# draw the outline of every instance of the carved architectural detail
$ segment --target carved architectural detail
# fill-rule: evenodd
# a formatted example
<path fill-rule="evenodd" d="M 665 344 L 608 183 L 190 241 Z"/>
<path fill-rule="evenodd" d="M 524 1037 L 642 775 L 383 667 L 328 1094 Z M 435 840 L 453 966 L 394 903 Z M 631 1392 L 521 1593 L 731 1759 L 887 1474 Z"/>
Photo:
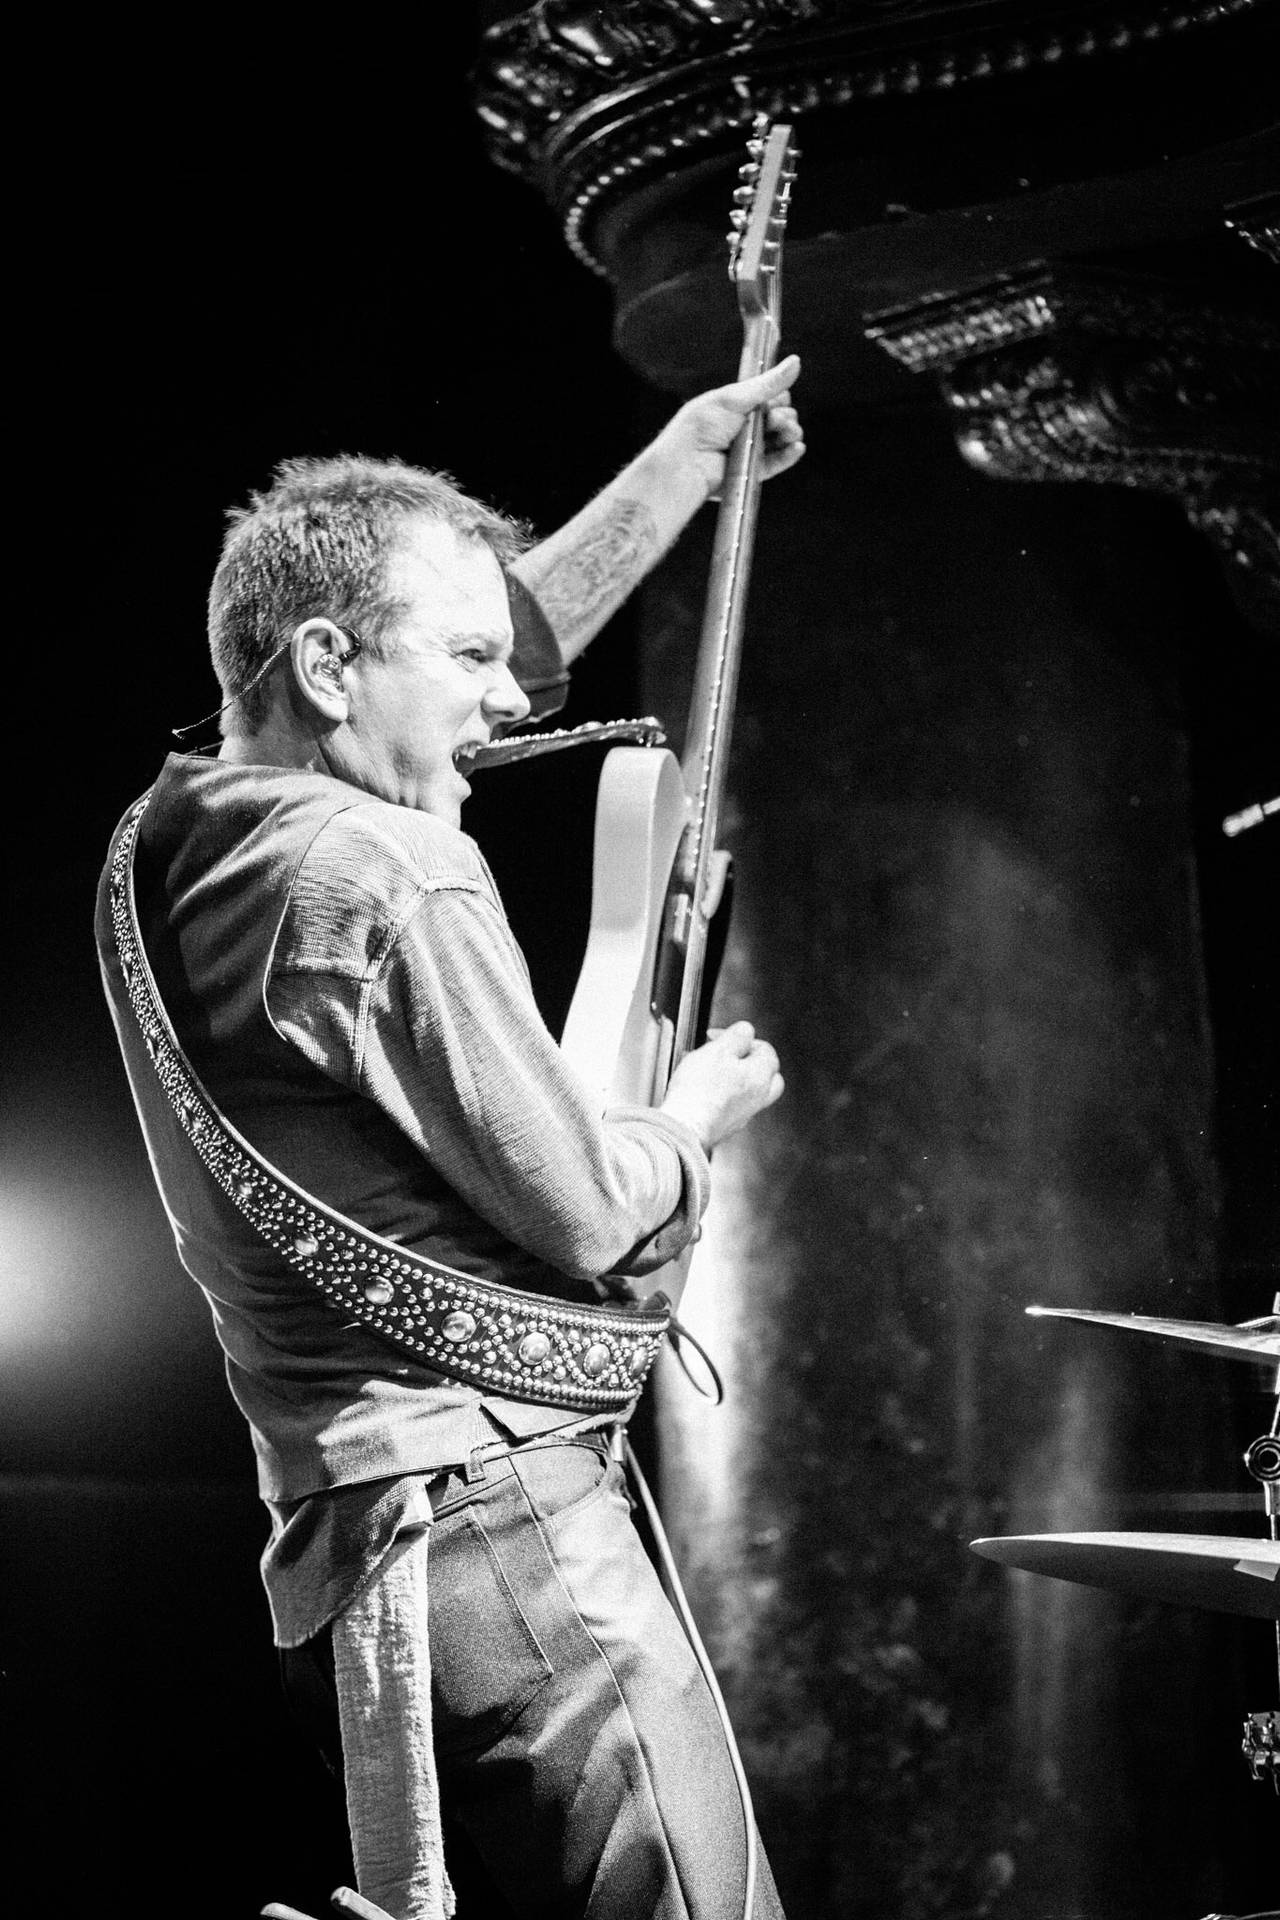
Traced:
<path fill-rule="evenodd" d="M 935 373 L 953 414 L 960 451 L 971 465 L 991 475 L 1015 480 L 1085 480 L 1172 494 L 1227 561 L 1229 578 L 1248 617 L 1269 630 L 1280 631 L 1280 331 L 1254 312 L 1207 307 L 1184 290 L 1096 269 L 1088 272 L 1035 263 L 1017 276 L 877 314 L 864 331 L 911 371 Z"/>
<path fill-rule="evenodd" d="M 1221 478 L 1199 495 L 1184 502 L 1190 523 L 1209 538 L 1222 559 L 1235 597 L 1249 624 L 1263 633 L 1280 634 L 1280 515 L 1276 508 L 1276 486 L 1259 488 L 1250 498 Z"/>
<path fill-rule="evenodd" d="M 594 272 L 605 273 L 594 230 L 604 213 L 645 182 L 734 148 L 760 111 L 785 120 L 898 96 L 938 93 L 1082 61 L 1101 62 L 1129 50 L 1207 30 L 1254 9 L 1257 0 L 1065 0 L 1048 10 L 1029 4 L 1014 9 L 996 0 L 700 0 L 624 0 L 606 9 L 577 0 L 541 0 L 488 32 L 478 73 L 478 107 L 498 164 L 535 179 L 562 217 L 568 245 Z"/>
<path fill-rule="evenodd" d="M 1270 193 L 1229 207 L 1226 211 L 1226 223 L 1229 229 L 1275 264 L 1280 265 L 1280 194 Z"/>

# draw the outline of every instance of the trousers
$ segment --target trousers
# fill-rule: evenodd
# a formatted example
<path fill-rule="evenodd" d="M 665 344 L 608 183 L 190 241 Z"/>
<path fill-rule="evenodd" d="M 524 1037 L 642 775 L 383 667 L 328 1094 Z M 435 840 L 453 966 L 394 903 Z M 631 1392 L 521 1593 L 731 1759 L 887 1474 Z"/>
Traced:
<path fill-rule="evenodd" d="M 585 1435 L 575 1442 L 536 1446 L 488 1463 L 482 1483 L 455 1474 L 433 1484 L 428 1576 L 434 1743 L 448 1863 L 463 1920 L 743 1920 L 746 1847 L 742 1807 L 719 1714 L 704 1677 L 632 1522 L 623 1476 L 601 1435 Z M 286 1690 L 307 1718 L 332 1764 L 337 1761 L 336 1716 L 322 1710 L 335 1685 L 328 1632 L 282 1656 Z M 758 1848 L 754 1920 L 784 1920 L 763 1848 Z"/>

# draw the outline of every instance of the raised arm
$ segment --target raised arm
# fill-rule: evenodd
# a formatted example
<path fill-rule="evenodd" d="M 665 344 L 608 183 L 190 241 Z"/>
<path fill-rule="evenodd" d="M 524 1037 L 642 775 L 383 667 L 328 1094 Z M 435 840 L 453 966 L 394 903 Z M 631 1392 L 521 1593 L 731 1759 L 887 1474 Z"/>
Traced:
<path fill-rule="evenodd" d="M 766 407 L 765 479 L 788 469 L 804 455 L 803 432 L 788 392 L 801 364 L 793 354 L 762 375 L 706 392 L 685 403 L 643 452 L 562 528 L 522 556 L 511 569 L 537 600 L 556 637 L 566 664 L 579 654 L 669 548 L 699 508 L 718 491 L 723 479 L 726 454 L 747 415 L 758 406 Z"/>

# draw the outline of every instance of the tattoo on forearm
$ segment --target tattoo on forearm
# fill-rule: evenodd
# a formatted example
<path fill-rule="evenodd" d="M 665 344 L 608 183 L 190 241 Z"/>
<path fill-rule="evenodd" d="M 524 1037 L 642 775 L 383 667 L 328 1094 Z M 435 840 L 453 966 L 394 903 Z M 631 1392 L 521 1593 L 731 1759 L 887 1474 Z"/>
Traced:
<path fill-rule="evenodd" d="M 600 624 L 637 584 L 657 557 L 658 531 L 650 509 L 637 501 L 621 501 L 568 552 L 553 561 L 546 572 L 529 573 L 529 584 L 553 629 L 562 640 L 587 625 Z"/>

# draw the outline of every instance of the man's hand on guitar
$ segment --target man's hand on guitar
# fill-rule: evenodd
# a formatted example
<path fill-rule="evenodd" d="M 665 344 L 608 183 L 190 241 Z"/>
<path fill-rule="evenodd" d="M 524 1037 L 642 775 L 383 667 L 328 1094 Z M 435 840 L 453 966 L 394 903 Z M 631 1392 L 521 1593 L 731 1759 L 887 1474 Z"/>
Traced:
<path fill-rule="evenodd" d="M 687 1054 L 673 1073 L 660 1109 L 690 1126 L 707 1151 L 741 1129 L 753 1116 L 775 1102 L 785 1090 L 777 1055 L 771 1044 L 757 1038 L 751 1023 L 742 1020 L 713 1034 L 706 1044 Z"/>
<path fill-rule="evenodd" d="M 805 450 L 803 429 L 790 397 L 790 385 L 800 372 L 800 359 L 793 353 L 765 373 L 705 392 L 683 404 L 653 444 L 653 451 L 685 471 L 700 475 L 704 483 L 704 499 L 716 497 L 724 479 L 725 457 L 748 415 L 757 407 L 765 407 L 765 434 L 762 476 L 765 480 L 789 469 L 801 459 Z"/>

